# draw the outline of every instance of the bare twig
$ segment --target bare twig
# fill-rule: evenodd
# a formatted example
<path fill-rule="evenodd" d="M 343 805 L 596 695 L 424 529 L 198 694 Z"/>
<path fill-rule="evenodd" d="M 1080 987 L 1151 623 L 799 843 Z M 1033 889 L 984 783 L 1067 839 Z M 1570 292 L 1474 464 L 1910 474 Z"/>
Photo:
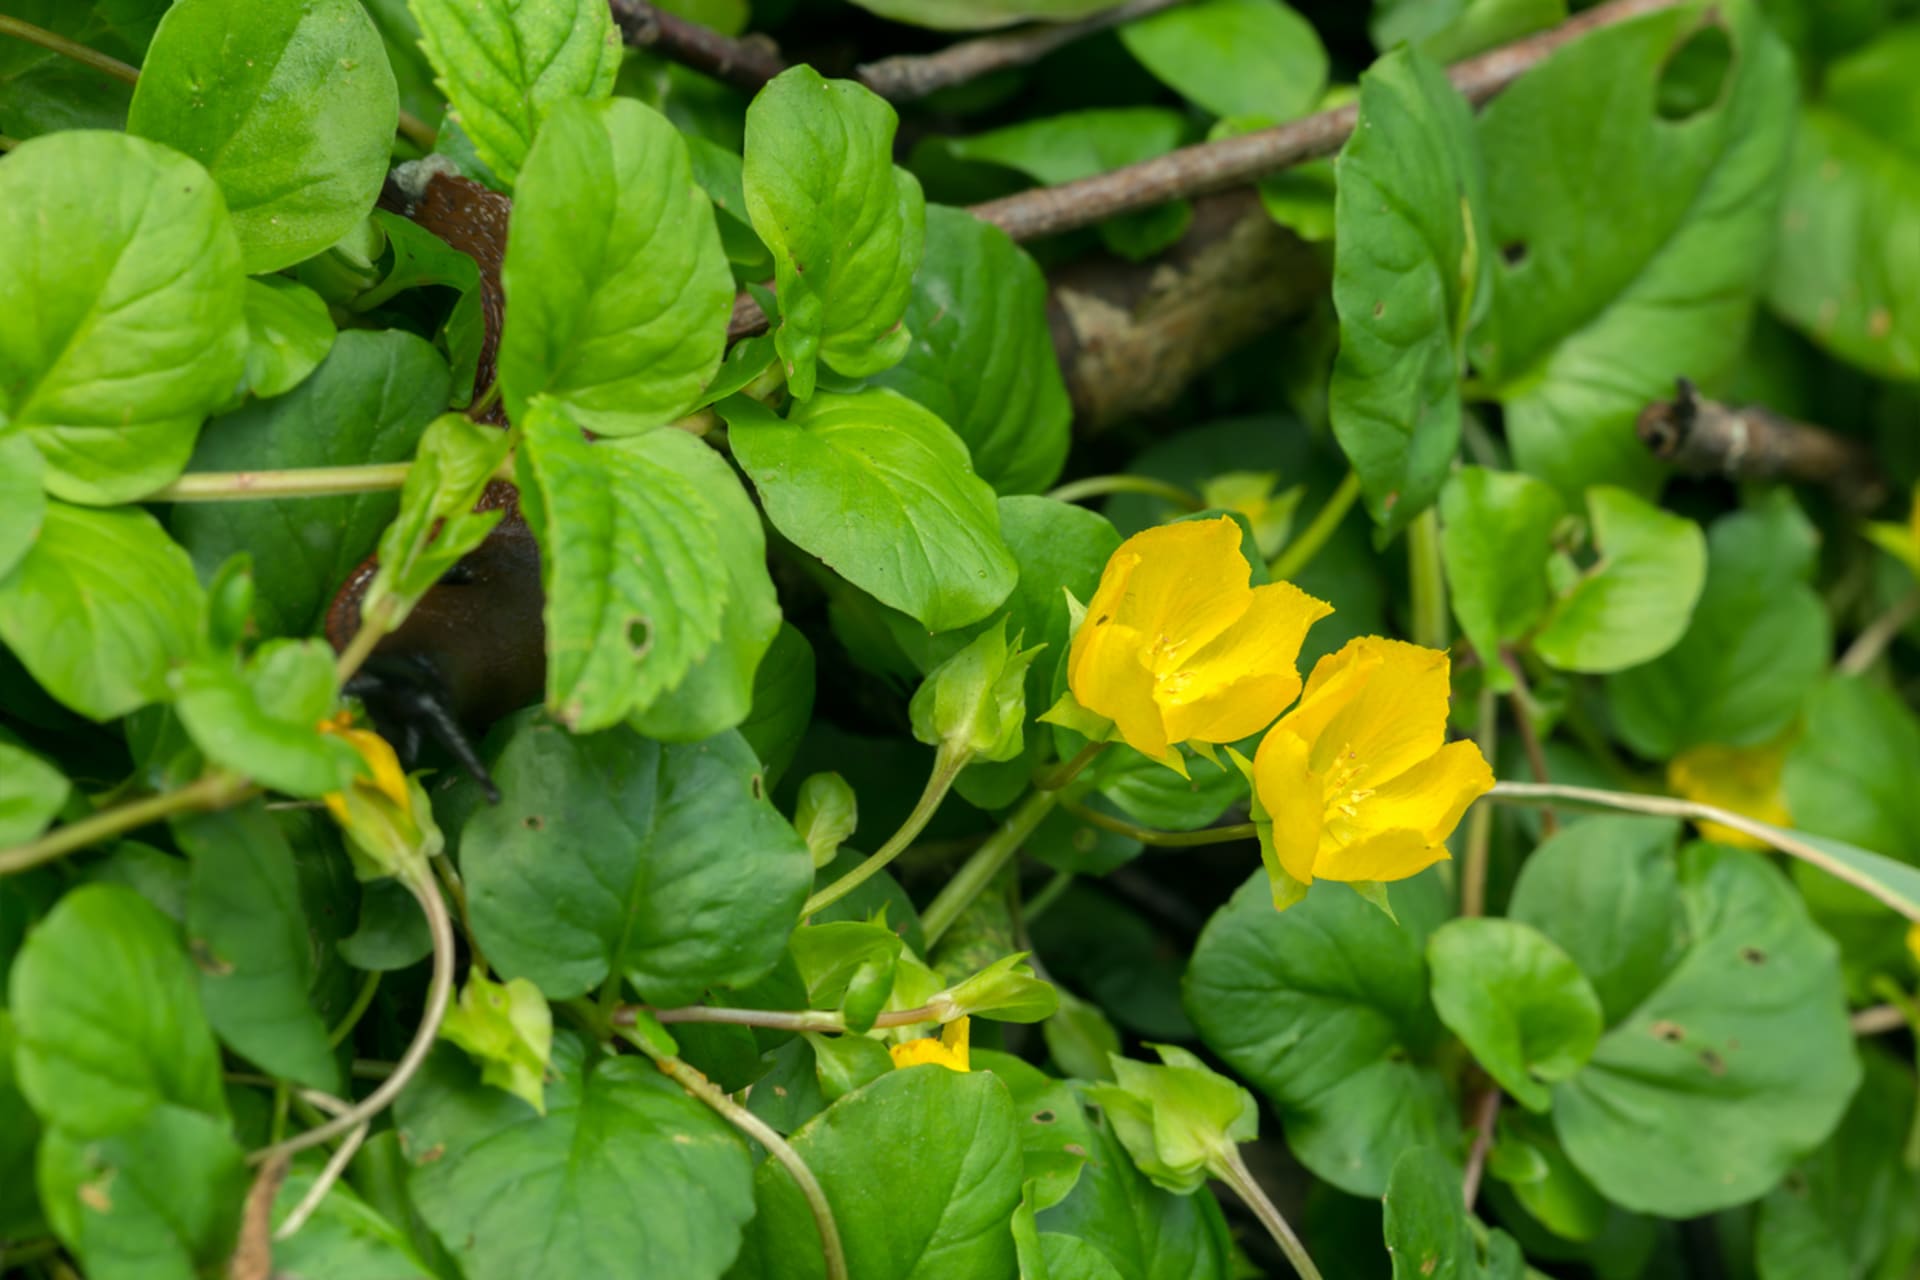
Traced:
<path fill-rule="evenodd" d="M 241 1223 L 233 1251 L 229 1258 L 226 1272 L 227 1280 L 270 1280 L 272 1273 L 272 1211 L 276 1197 L 289 1169 L 290 1160 L 284 1156 L 264 1163 L 257 1172 L 247 1194 L 241 1214 Z"/>
<path fill-rule="evenodd" d="M 959 42 L 932 54 L 889 57 L 859 66 L 857 74 L 861 82 L 874 92 L 894 102 L 914 101 L 942 89 L 969 82 L 999 70 L 1029 65 L 1078 39 L 1178 5 L 1186 0 L 1129 0 L 1075 22 L 1056 24 L 1036 24 L 1015 30 Z"/>
<path fill-rule="evenodd" d="M 1719 475 L 1736 480 L 1783 480 L 1825 486 L 1849 509 L 1869 512 L 1886 498 L 1887 488 L 1869 448 L 1822 427 L 1789 419 L 1761 406 L 1732 407 L 1700 396 L 1690 379 L 1678 378 L 1673 401 L 1655 401 L 1642 410 L 1636 422 L 1637 433 L 1653 454 L 1681 473 L 1697 475 Z"/>
<path fill-rule="evenodd" d="M 1902 1029 L 1908 1025 L 1905 1015 L 1899 1008 L 1891 1004 L 1882 1004 L 1859 1010 L 1850 1017 L 1850 1028 L 1856 1036 L 1868 1036 L 1881 1034 Z"/>
<path fill-rule="evenodd" d="M 1185 198 L 1247 184 L 1307 160 L 1331 154 L 1345 142 L 1357 122 L 1357 104 L 1350 104 L 1267 129 L 1183 148 L 1154 159 L 1075 182 L 1032 190 L 971 207 L 975 215 L 1004 229 L 1019 242 L 1091 225 L 1108 218 Z M 1593 30 L 1678 5 L 1684 0 L 1611 0 L 1554 28 L 1455 65 L 1448 73 L 1455 87 L 1475 105 L 1488 100 L 1554 52 Z"/>
<path fill-rule="evenodd" d="M 644 49 L 718 79 L 748 93 L 754 93 L 788 66 L 771 40 L 759 35 L 737 40 L 663 10 L 643 0 L 610 0 L 612 15 L 626 45 L 633 48 Z"/>
<path fill-rule="evenodd" d="M 1481 1096 L 1476 1107 L 1474 1140 L 1469 1153 L 1462 1184 L 1465 1206 L 1470 1213 L 1476 1202 L 1487 1157 L 1491 1147 L 1495 1131 L 1495 1125 L 1502 1100 L 1502 1091 L 1496 1086 L 1489 1086 Z"/>
<path fill-rule="evenodd" d="M 1916 616 L 1920 616 L 1920 587 L 1904 595 L 1860 632 L 1836 664 L 1836 671 L 1842 675 L 1857 676 L 1871 668 L 1885 650 Z"/>

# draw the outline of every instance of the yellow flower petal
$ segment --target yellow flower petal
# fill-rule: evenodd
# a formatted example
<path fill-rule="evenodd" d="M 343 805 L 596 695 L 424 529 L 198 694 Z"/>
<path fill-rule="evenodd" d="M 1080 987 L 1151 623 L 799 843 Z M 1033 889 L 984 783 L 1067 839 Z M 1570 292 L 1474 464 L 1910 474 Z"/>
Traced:
<path fill-rule="evenodd" d="M 1229 628 L 1193 655 L 1179 672 L 1162 682 L 1159 692 L 1168 737 L 1173 741 L 1234 742 L 1267 727 L 1301 692 L 1296 660 L 1310 626 L 1332 613 L 1332 607 L 1283 581 L 1252 589 L 1249 607 Z"/>
<path fill-rule="evenodd" d="M 919 1065 L 938 1065 L 961 1073 L 969 1072 L 969 1019 L 964 1016 L 945 1026 L 940 1037 L 917 1039 L 890 1046 L 888 1051 L 897 1070 Z"/>
<path fill-rule="evenodd" d="M 1355 786 L 1367 787 L 1397 776 L 1444 745 L 1449 698 L 1448 659 L 1444 652 L 1378 637 L 1362 637 L 1348 643 L 1361 657 L 1378 656 L 1379 663 L 1346 703 L 1329 718 L 1314 748 L 1313 764 L 1316 771 L 1327 771 L 1339 756 L 1356 761 Z"/>
<path fill-rule="evenodd" d="M 1378 786 L 1364 803 L 1368 825 L 1376 829 L 1404 828 L 1422 832 L 1429 843 L 1440 844 L 1450 835 L 1471 803 L 1492 788 L 1495 777 L 1476 744 L 1461 740 L 1442 747 L 1437 753 Z"/>
<path fill-rule="evenodd" d="M 1147 529 L 1124 542 L 1114 558 L 1134 557 L 1136 561 L 1121 581 L 1110 584 L 1106 574 L 1088 607 L 1088 622 L 1095 625 L 1104 617 L 1148 637 L 1145 665 L 1152 672 L 1166 672 L 1225 630 L 1250 605 L 1249 567 L 1241 552 L 1241 528 L 1229 517 L 1184 522 Z"/>
<path fill-rule="evenodd" d="M 1308 743 L 1278 727 L 1264 738 L 1255 757 L 1253 779 L 1261 805 L 1271 817 L 1273 848 L 1282 868 L 1297 881 L 1311 882 L 1323 836 L 1324 805 L 1322 784 L 1308 769 Z"/>
<path fill-rule="evenodd" d="M 1698 746 L 1678 755 L 1668 764 L 1668 786 L 1689 800 L 1726 809 L 1777 826 L 1792 826 L 1781 788 L 1786 751 L 1783 741 L 1754 748 L 1735 748 L 1716 745 Z M 1703 838 L 1719 843 L 1750 849 L 1765 849 L 1771 846 L 1756 837 L 1716 823 L 1698 823 Z"/>
<path fill-rule="evenodd" d="M 1444 844 L 1430 843 L 1422 832 L 1396 828 L 1368 836 L 1343 847 L 1323 848 L 1315 864 L 1315 873 L 1323 878 L 1340 881 L 1389 881 L 1408 878 L 1451 856 Z"/>

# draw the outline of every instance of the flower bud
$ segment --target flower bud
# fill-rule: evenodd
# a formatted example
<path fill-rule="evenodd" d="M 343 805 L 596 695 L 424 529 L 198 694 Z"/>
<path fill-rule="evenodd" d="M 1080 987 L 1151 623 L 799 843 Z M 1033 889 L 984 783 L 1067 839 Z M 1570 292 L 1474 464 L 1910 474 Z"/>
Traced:
<path fill-rule="evenodd" d="M 1173 1046 L 1153 1045 L 1165 1065 L 1148 1064 L 1114 1055 L 1110 1059 L 1116 1083 L 1084 1086 L 1086 1097 L 1102 1108 L 1111 1127 L 1141 1172 L 1163 1189 L 1189 1195 L 1203 1186 L 1209 1174 L 1224 1177 L 1236 1158 L 1235 1147 L 1258 1136 L 1258 1112 L 1250 1093 L 1208 1068 L 1193 1054 Z"/>
<path fill-rule="evenodd" d="M 1010 646 L 1005 637 L 1005 616 L 933 671 L 925 679 L 909 706 L 914 737 L 927 744 L 965 752 L 976 762 L 1002 762 L 1016 757 L 1024 747 L 1025 671 L 1044 645 L 1021 651 L 1017 635 Z"/>

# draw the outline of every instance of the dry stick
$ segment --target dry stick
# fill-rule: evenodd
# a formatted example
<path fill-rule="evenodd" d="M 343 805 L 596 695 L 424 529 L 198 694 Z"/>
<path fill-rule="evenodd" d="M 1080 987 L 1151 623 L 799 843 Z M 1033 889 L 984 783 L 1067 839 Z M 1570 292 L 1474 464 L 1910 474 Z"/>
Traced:
<path fill-rule="evenodd" d="M 1733 407 L 1700 396 L 1690 379 L 1677 378 L 1675 399 L 1650 403 L 1636 418 L 1636 434 L 1655 456 L 1683 474 L 1723 476 L 1733 480 L 1783 480 L 1824 486 L 1852 511 L 1871 511 L 1885 498 L 1887 489 L 1871 451 L 1863 444 L 1819 426 L 1790 419 L 1762 406 Z"/>
<path fill-rule="evenodd" d="M 773 43 L 764 37 L 736 39 L 664 11 L 643 0 L 609 0 L 613 18 L 627 46 L 650 51 L 752 94 L 788 67 Z"/>
<path fill-rule="evenodd" d="M 1486 1159 L 1492 1144 L 1496 1122 L 1502 1099 L 1502 1091 L 1496 1086 L 1489 1086 L 1482 1095 L 1476 1110 L 1475 1135 L 1464 1173 L 1462 1189 L 1466 1209 L 1471 1212 L 1475 1204 L 1480 1187 Z"/>
<path fill-rule="evenodd" d="M 393 1071 L 370 1095 L 328 1122 L 282 1142 L 253 1152 L 247 1159 L 256 1164 L 282 1154 L 291 1155 L 351 1131 L 386 1108 L 410 1082 L 434 1046 L 449 1002 L 454 981 L 455 943 L 451 919 L 434 883 L 423 873 L 418 877 L 409 877 L 405 883 L 425 913 L 433 942 L 433 969 L 428 988 L 425 1013 L 412 1041 Z"/>
<path fill-rule="evenodd" d="M 1856 677 L 1871 668 L 1885 650 L 1916 616 L 1920 616 L 1920 588 L 1916 588 L 1897 601 L 1860 632 L 1836 664 L 1837 673 Z"/>
<path fill-rule="evenodd" d="M 284 1241 L 298 1232 L 317 1210 L 360 1148 L 370 1128 L 370 1122 L 364 1120 L 352 1130 L 316 1177 L 301 1200 L 272 1234 L 272 1242 Z M 331 1095 L 315 1090 L 301 1090 L 299 1095 L 306 1103 L 337 1117 L 351 1111 L 350 1105 Z M 285 1162 L 287 1157 L 283 1156 L 268 1164 Z"/>
<path fill-rule="evenodd" d="M 1882 1004 L 1857 1011 L 1850 1017 L 1850 1027 L 1855 1036 L 1870 1036 L 1903 1029 L 1908 1026 L 1905 1016 L 1899 1008 L 1891 1004 Z"/>
<path fill-rule="evenodd" d="M 1037 25 L 960 42 L 933 54 L 891 57 L 860 65 L 857 78 L 873 92 L 896 103 L 917 100 L 942 89 L 972 81 L 994 72 L 1028 65 L 1084 37 L 1178 5 L 1186 0 L 1130 0 L 1075 22 Z"/>

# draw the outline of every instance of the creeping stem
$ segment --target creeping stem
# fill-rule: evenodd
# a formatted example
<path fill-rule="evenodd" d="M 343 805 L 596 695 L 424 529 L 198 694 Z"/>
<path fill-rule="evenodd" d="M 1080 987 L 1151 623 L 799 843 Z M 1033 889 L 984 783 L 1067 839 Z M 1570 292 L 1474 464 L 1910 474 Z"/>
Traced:
<path fill-rule="evenodd" d="M 449 1003 L 454 982 L 455 942 L 450 916 L 436 886 L 424 873 L 405 882 L 426 916 L 433 944 L 433 967 L 426 998 L 426 1010 L 413 1039 L 390 1075 L 367 1097 L 324 1124 L 252 1153 L 247 1159 L 256 1165 L 277 1155 L 291 1155 L 354 1130 L 386 1108 L 404 1090 L 432 1050 Z"/>
<path fill-rule="evenodd" d="M 1077 819 L 1091 826 L 1132 839 L 1148 846 L 1166 848 L 1186 848 L 1257 838 L 1257 826 L 1250 822 L 1184 832 L 1170 832 L 1147 828 L 1101 812 L 1074 801 L 1064 799 L 1061 806 Z"/>
<path fill-rule="evenodd" d="M 12 17 L 0 15 L 0 36 L 10 36 L 39 46 L 130 84 L 138 80 L 138 70 L 125 63 L 52 32 Z"/>
<path fill-rule="evenodd" d="M 223 808 L 238 803 L 256 790 L 244 779 L 223 770 L 206 774 L 187 786 L 107 809 L 79 821 L 58 827 L 36 840 L 0 851 L 0 876 L 21 872 L 176 814 Z"/>
<path fill-rule="evenodd" d="M 932 818 L 972 754 L 964 749 L 955 749 L 943 744 L 938 750 L 930 777 L 919 800 L 899 829 L 872 855 L 837 880 L 808 899 L 803 908 L 803 916 L 811 915 L 838 901 L 888 865 L 911 844 Z"/>
<path fill-rule="evenodd" d="M 1285 546 L 1269 566 L 1269 577 L 1275 580 L 1288 580 L 1306 568 L 1338 528 L 1360 495 L 1361 487 L 1357 472 L 1349 472 L 1306 528 Z"/>

